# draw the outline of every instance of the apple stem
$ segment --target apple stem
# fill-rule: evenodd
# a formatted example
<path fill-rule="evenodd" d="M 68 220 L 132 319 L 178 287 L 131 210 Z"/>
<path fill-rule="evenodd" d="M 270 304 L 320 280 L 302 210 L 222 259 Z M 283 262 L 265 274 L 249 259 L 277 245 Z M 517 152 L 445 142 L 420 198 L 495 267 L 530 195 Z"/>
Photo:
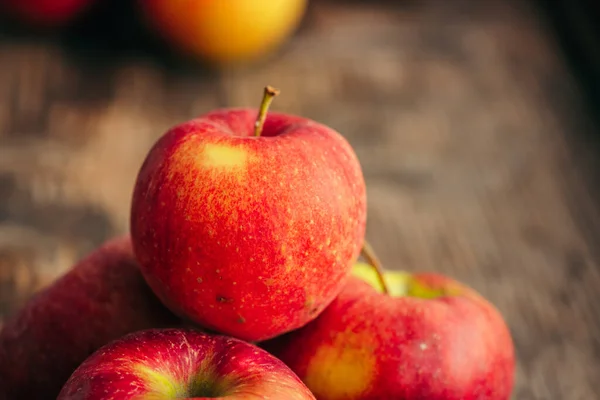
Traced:
<path fill-rule="evenodd" d="M 264 93 L 263 97 L 255 124 L 254 136 L 258 137 L 261 135 L 264 123 L 265 122 L 269 107 L 272 102 L 274 97 L 278 95 L 280 92 L 279 90 L 270 86 L 266 86 L 264 89 Z"/>
<path fill-rule="evenodd" d="M 363 246 L 361 250 L 361 254 L 369 264 L 373 267 L 376 272 L 378 278 L 382 287 L 384 293 L 389 295 L 390 291 L 384 277 L 384 273 L 382 265 L 374 250 L 371 246 L 368 241 L 364 240 Z"/>

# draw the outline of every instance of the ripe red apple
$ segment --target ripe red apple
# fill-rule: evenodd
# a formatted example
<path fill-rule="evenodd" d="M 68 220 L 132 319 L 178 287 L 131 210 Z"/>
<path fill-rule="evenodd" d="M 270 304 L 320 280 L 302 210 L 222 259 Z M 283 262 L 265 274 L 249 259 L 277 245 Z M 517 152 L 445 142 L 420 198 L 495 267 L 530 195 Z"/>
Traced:
<path fill-rule="evenodd" d="M 300 327 L 316 317 L 337 295 L 350 274 L 353 262 L 358 257 L 364 237 L 366 218 L 366 190 L 359 161 L 348 142 L 333 129 L 305 118 L 279 113 L 266 114 L 266 109 L 276 90 L 268 87 L 261 109 L 227 109 L 217 110 L 174 127 L 164 134 L 151 149 L 139 172 L 132 199 L 131 230 L 134 248 L 144 275 L 156 294 L 174 312 L 206 328 L 249 341 L 263 340 Z"/>
<path fill-rule="evenodd" d="M 384 295 L 381 285 L 368 265 L 358 264 L 353 272 L 362 278 L 352 277 L 339 296 L 318 318 L 300 329 L 261 345 L 285 362 L 307 385 L 319 400 L 368 400 L 383 399 L 408 400 L 417 399 L 440 400 L 508 400 L 512 392 L 515 366 L 514 350 L 511 335 L 501 315 L 490 303 L 466 286 L 443 275 L 432 273 L 411 274 L 400 272 L 388 272 L 384 274 L 390 293 Z"/>
<path fill-rule="evenodd" d="M 96 0 L 0 0 L 0 11 L 4 12 L 18 20 L 34 26 L 46 27 L 53 26 L 60 26 L 72 21 L 89 7 Z"/>
<path fill-rule="evenodd" d="M 29 300 L 22 309 L 8 320 L 0 334 L 0 399 L 55 399 L 64 383 L 79 364 L 83 362 L 91 353 L 106 343 L 130 332 L 146 328 L 179 325 L 179 320 L 164 308 L 151 292 L 140 273 L 132 251 L 130 238 L 126 236 L 112 239 L 83 259 L 63 276 Z"/>
<path fill-rule="evenodd" d="M 265 351 L 247 342 L 220 335 L 211 335 L 188 329 L 151 329 L 130 334 L 101 348 L 80 365 L 66 383 L 56 400 L 97 400 L 114 399 L 122 400 L 147 399 L 204 399 L 213 398 L 239 400 L 263 399 L 284 400 L 314 400 L 314 396 L 296 375 L 282 362 Z"/>

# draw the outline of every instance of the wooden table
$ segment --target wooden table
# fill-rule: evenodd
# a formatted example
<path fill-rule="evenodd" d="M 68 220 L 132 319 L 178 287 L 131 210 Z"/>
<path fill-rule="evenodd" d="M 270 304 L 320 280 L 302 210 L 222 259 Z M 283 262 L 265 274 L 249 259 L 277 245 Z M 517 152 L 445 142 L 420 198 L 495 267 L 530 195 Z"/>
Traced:
<path fill-rule="evenodd" d="M 347 136 L 361 160 L 368 186 L 369 214 L 367 234 L 387 268 L 439 271 L 467 282 L 496 304 L 506 318 L 513 333 L 519 360 L 515 400 L 592 400 L 600 394 L 600 209 L 598 205 L 596 147 L 591 136 L 596 130 L 578 88 L 544 20 L 525 1 L 437 1 L 401 2 L 314 1 L 303 28 L 284 50 L 263 64 L 240 70 L 208 72 L 189 64 L 167 62 L 144 53 L 119 54 L 106 58 L 92 48 L 74 50 L 53 39 L 41 41 L 4 34 L 0 41 L 0 319 L 13 311 L 34 292 L 67 270 L 76 260 L 109 237 L 127 231 L 130 195 L 137 170 L 150 145 L 169 126 L 218 106 L 257 106 L 264 84 L 273 84 L 282 90 L 273 109 L 301 114 L 332 126 Z"/>

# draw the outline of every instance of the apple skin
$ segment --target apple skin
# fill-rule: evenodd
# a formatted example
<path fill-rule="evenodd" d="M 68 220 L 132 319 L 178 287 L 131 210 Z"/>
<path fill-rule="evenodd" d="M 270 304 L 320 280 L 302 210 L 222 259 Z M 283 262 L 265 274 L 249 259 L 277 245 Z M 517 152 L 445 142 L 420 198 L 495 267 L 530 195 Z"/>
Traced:
<path fill-rule="evenodd" d="M 305 13 L 308 0 L 233 0 L 225 1 L 203 0 L 139 0 L 138 3 L 150 27 L 172 46 L 183 53 L 200 58 L 214 65 L 225 65 L 256 60 L 278 49 L 297 29 Z"/>
<path fill-rule="evenodd" d="M 190 329 L 151 329 L 133 333 L 112 342 L 101 348 L 80 365 L 65 384 L 56 400 L 117 400 L 185 398 L 204 399 L 213 398 L 237 400 L 265 399 L 282 400 L 315 400 L 314 396 L 296 375 L 282 362 L 265 351 L 249 343 L 226 336 L 205 333 Z"/>
<path fill-rule="evenodd" d="M 0 11 L 7 13 L 12 18 L 32 26 L 45 27 L 56 27 L 65 25 L 73 20 L 89 8 L 96 0 L 0 0 Z"/>
<path fill-rule="evenodd" d="M 399 272 L 386 272 L 386 281 L 397 293 L 391 296 L 383 294 L 373 275 L 364 264 L 359 264 L 354 272 L 362 277 L 353 276 L 333 303 L 315 320 L 298 330 L 261 344 L 266 349 L 286 363 L 307 385 L 319 400 L 364 400 L 387 399 L 408 400 L 417 399 L 440 400 L 509 400 L 514 385 L 515 356 L 511 335 L 501 315 L 491 304 L 473 290 L 450 278 L 436 273 L 418 273 L 413 275 Z"/>
<path fill-rule="evenodd" d="M 183 323 L 159 303 L 143 279 L 134 257 L 129 236 L 124 236 L 111 239 L 78 262 L 74 267 L 51 285 L 34 295 L 20 310 L 7 320 L 0 334 L 0 399 L 55 399 L 64 383 L 79 364 L 97 349 L 107 343 L 130 332 L 153 327 L 179 326 Z"/>
<path fill-rule="evenodd" d="M 141 167 L 134 189 L 130 224 L 133 244 L 142 272 L 153 290 L 166 306 L 183 318 L 205 328 L 248 341 L 264 340 L 300 327 L 316 317 L 339 293 L 350 274 L 363 242 L 366 222 L 366 189 L 360 165 L 350 145 L 339 133 L 314 121 L 279 113 L 268 113 L 261 137 L 252 136 L 257 109 L 225 109 L 214 111 L 170 129 L 155 143 Z"/>

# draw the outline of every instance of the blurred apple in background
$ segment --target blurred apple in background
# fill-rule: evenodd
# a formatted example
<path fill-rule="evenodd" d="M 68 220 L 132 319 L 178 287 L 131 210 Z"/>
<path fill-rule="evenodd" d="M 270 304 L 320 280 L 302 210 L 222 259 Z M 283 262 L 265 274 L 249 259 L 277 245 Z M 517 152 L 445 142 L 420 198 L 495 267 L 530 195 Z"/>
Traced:
<path fill-rule="evenodd" d="M 10 18 L 33 27 L 38 27 L 42 28 L 63 26 L 71 22 L 90 7 L 97 0 L 0 0 L 0 13 L 4 14 Z"/>
<path fill-rule="evenodd" d="M 150 26 L 173 47 L 192 56 L 199 57 L 212 64 L 222 65 L 255 60 L 279 48 L 297 29 L 305 13 L 308 0 L 139 0 L 139 4 Z"/>
<path fill-rule="evenodd" d="M 373 269 L 365 264 L 357 264 L 353 271 L 353 276 L 340 295 L 317 319 L 300 329 L 262 344 L 268 350 L 285 362 L 307 385 L 319 400 L 427 399 L 432 400 L 509 400 L 512 391 L 515 368 L 515 362 L 512 338 L 500 313 L 485 299 L 468 287 L 441 274 L 429 273 L 412 274 L 401 272 L 388 272 L 384 274 L 390 293 L 385 295 Z"/>

